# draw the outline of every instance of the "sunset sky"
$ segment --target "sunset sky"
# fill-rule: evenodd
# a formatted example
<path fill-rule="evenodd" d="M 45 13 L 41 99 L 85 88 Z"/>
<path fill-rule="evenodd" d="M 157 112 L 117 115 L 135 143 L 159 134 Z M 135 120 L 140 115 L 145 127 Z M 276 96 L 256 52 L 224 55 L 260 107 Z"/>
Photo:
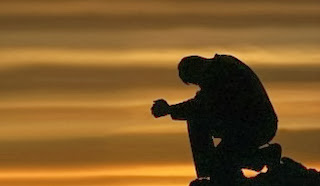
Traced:
<path fill-rule="evenodd" d="M 267 1 L 241 0 L 218 1 L 214 0 L 164 0 L 158 1 L 142 0 L 1 0 L 0 5 L 0 170 L 0 185 L 13 186 L 105 186 L 186 186 L 195 176 L 185 122 L 181 121 L 172 121 L 169 117 L 156 119 L 151 116 L 150 110 L 153 100 L 160 98 L 167 99 L 170 105 L 193 97 L 198 87 L 184 85 L 178 78 L 176 67 L 182 57 L 195 54 L 210 58 L 217 53 L 233 55 L 248 64 L 258 75 L 265 86 L 279 118 L 279 130 L 274 141 L 282 145 L 284 156 L 288 156 L 309 167 L 320 169 L 320 0 L 271 0 Z"/>

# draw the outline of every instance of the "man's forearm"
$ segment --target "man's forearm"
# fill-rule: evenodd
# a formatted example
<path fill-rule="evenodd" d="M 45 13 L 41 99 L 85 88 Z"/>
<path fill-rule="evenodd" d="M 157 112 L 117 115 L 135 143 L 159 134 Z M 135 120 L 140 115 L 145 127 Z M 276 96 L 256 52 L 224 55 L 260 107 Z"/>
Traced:
<path fill-rule="evenodd" d="M 193 98 L 183 102 L 176 104 L 170 106 L 168 113 L 169 114 L 171 115 L 172 119 L 177 120 L 189 120 L 187 119 L 195 115 L 195 112 L 199 111 L 200 107 L 201 107 L 200 104 L 201 97 L 199 93 L 201 92 L 198 92 L 196 96 Z"/>
<path fill-rule="evenodd" d="M 188 116 L 188 114 L 191 114 L 188 112 L 190 109 L 188 103 L 189 102 L 183 102 L 178 104 L 172 105 L 170 106 L 168 114 L 170 114 L 172 118 L 172 119 L 177 120 L 187 120 Z"/>

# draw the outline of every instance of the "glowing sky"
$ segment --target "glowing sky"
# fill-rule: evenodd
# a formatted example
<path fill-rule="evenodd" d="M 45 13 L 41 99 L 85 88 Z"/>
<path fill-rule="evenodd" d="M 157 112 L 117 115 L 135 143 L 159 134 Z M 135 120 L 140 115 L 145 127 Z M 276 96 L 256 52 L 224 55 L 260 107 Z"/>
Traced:
<path fill-rule="evenodd" d="M 311 167 L 320 168 L 320 96 L 320 2 L 316 0 L 273 0 L 262 2 L 247 0 L 214 1 L 166 0 L 159 1 L 133 0 L 102 1 L 98 0 L 14 0 L 1 0 L 0 5 L 0 167 L 0 183 L 7 186 L 88 185 L 92 186 L 113 185 L 183 186 L 194 178 L 194 170 L 184 122 L 172 121 L 168 118 L 155 119 L 151 117 L 149 110 L 153 100 L 159 98 L 168 99 L 169 103 L 175 103 L 193 97 L 198 88 L 183 85 L 178 78 L 175 66 L 183 56 L 194 54 L 213 57 L 215 53 L 234 55 L 249 65 L 259 75 L 267 90 L 279 117 L 279 131 L 275 140 L 283 145 L 284 154 Z"/>

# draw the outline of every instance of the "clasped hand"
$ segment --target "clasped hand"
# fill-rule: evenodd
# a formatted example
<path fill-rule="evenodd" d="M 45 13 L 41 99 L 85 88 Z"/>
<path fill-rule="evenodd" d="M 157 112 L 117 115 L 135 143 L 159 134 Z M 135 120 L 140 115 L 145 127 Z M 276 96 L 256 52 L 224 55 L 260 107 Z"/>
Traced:
<path fill-rule="evenodd" d="M 155 101 L 154 102 L 154 103 L 151 109 L 151 111 L 154 117 L 158 118 L 159 117 L 165 116 L 165 115 L 169 114 L 169 111 L 170 107 L 168 103 L 163 99 L 159 99 Z"/>

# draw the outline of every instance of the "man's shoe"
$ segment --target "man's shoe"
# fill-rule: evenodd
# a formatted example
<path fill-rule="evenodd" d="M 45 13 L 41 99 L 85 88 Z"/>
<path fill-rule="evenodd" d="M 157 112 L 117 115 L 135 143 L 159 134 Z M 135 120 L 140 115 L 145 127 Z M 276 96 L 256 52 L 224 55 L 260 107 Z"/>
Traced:
<path fill-rule="evenodd" d="M 252 169 L 253 170 L 259 172 L 262 170 L 265 165 L 267 165 L 268 169 L 272 169 L 276 166 L 280 164 L 281 154 L 282 150 L 280 145 L 276 143 L 275 144 L 271 144 L 266 147 L 259 149 L 252 154 L 247 157 L 243 158 L 245 159 L 241 167 L 244 168 Z"/>
<path fill-rule="evenodd" d="M 190 186 L 208 186 L 212 185 L 210 183 L 210 178 L 206 178 L 208 177 L 204 178 L 198 178 L 192 181 L 189 185 Z"/>
<path fill-rule="evenodd" d="M 271 170 L 280 165 L 281 157 L 282 153 L 282 149 L 280 145 L 281 144 L 276 143 L 275 144 L 271 144 L 267 147 L 260 149 L 261 151 L 261 153 L 265 160 L 265 164 L 266 164 L 269 170 Z"/>

